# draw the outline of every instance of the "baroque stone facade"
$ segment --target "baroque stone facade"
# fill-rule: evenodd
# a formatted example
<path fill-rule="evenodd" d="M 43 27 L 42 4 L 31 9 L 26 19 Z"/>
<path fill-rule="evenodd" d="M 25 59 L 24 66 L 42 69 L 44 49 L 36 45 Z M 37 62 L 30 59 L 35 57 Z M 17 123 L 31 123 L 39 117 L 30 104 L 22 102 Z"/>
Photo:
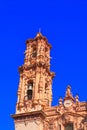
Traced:
<path fill-rule="evenodd" d="M 39 32 L 34 39 L 30 39 L 26 41 L 26 47 L 24 63 L 23 65 L 19 67 L 20 78 L 18 90 L 18 98 L 16 106 L 16 112 L 12 117 L 14 120 L 15 126 L 15 130 L 64 130 L 87 130 L 87 102 L 81 102 L 80 103 L 79 98 L 77 94 L 76 97 L 73 97 L 71 92 L 71 88 L 68 84 L 66 91 L 64 99 L 60 98 L 59 101 L 58 106 L 51 106 L 52 100 L 52 80 L 55 75 L 55 73 L 50 71 L 50 58 L 51 60 L 50 53 L 51 46 L 48 42 L 46 37 L 45 37 Z"/>

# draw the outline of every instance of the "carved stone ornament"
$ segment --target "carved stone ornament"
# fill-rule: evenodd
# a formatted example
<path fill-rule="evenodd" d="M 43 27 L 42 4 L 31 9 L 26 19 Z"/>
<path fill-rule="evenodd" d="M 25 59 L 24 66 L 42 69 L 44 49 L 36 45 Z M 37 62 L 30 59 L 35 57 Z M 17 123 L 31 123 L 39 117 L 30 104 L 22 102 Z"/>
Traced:
<path fill-rule="evenodd" d="M 74 99 L 71 92 L 71 86 L 69 84 L 66 90 L 66 92 L 65 99 L 69 98 L 70 99 L 74 100 Z"/>
<path fill-rule="evenodd" d="M 25 127 L 26 126 L 28 125 L 28 121 L 25 120 L 24 123 Z"/>
<path fill-rule="evenodd" d="M 83 123 L 80 122 L 78 125 L 77 129 L 79 130 L 83 130 L 84 126 L 83 127 Z"/>
<path fill-rule="evenodd" d="M 44 121 L 44 122 L 43 126 L 44 124 L 43 130 L 49 130 L 49 125 L 48 121 Z"/>
<path fill-rule="evenodd" d="M 15 126 L 15 130 L 64 130 L 65 125 L 68 129 L 67 125 L 68 123 L 73 124 L 75 130 L 87 130 L 86 126 L 87 124 L 87 102 L 80 102 L 77 94 L 75 98 L 74 98 L 71 92 L 71 86 L 68 85 L 65 93 L 65 97 L 63 99 L 61 98 L 59 99 L 58 104 L 57 106 L 51 106 L 52 100 L 52 80 L 55 75 L 55 73 L 50 71 L 50 58 L 51 60 L 50 53 L 51 46 L 48 42 L 46 37 L 42 36 L 43 35 L 39 32 L 35 38 L 28 40 L 27 39 L 26 45 L 25 58 L 24 63 L 19 69 L 20 76 L 18 94 L 18 98 L 16 106 L 16 114 L 12 115 L 13 120 L 14 118 Z"/>
<path fill-rule="evenodd" d="M 76 111 L 80 111 L 81 110 L 80 103 L 79 101 L 76 105 L 76 109 L 75 107 Z"/>
<path fill-rule="evenodd" d="M 63 100 L 60 96 L 59 103 L 59 105 L 62 105 L 63 104 Z"/>
<path fill-rule="evenodd" d="M 37 120 L 33 121 L 39 126 L 41 123 L 41 121 Z"/>

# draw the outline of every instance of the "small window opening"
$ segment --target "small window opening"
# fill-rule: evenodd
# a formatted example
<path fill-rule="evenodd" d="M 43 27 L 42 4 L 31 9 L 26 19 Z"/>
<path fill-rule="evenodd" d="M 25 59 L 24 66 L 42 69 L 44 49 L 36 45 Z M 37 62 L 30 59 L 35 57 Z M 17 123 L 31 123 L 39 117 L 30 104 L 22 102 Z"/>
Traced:
<path fill-rule="evenodd" d="M 29 101 L 30 100 L 32 99 L 32 95 L 33 83 L 31 81 L 28 85 L 27 96 Z"/>
<path fill-rule="evenodd" d="M 35 47 L 33 50 L 32 57 L 34 57 L 34 59 L 37 55 L 37 51 Z"/>

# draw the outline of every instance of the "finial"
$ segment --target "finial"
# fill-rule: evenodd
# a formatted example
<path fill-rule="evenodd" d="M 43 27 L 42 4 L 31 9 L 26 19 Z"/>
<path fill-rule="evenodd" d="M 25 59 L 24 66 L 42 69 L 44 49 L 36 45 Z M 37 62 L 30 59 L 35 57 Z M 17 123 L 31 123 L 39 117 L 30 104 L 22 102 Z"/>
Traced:
<path fill-rule="evenodd" d="M 42 36 L 41 32 L 41 28 L 39 28 L 39 32 L 37 33 L 36 37 L 41 37 Z"/>
<path fill-rule="evenodd" d="M 61 96 L 59 99 L 59 105 L 62 105 L 63 100 Z"/>
<path fill-rule="evenodd" d="M 41 28 L 39 28 L 39 33 L 41 33 Z"/>
<path fill-rule="evenodd" d="M 71 91 L 71 86 L 69 85 L 68 84 L 67 89 L 70 89 Z"/>
<path fill-rule="evenodd" d="M 75 98 L 77 103 L 78 101 L 79 103 L 79 98 L 78 93 Z"/>

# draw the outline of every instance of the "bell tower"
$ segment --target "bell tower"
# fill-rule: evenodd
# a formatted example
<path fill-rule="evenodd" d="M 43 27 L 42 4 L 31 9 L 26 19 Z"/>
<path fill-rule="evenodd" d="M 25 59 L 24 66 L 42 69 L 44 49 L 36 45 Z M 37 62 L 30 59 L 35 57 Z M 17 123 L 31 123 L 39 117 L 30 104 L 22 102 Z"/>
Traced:
<path fill-rule="evenodd" d="M 48 42 L 46 37 L 42 36 L 43 35 L 39 32 L 34 39 L 30 39 L 26 41 L 26 45 L 25 56 L 24 63 L 23 65 L 19 67 L 20 78 L 18 92 L 18 98 L 16 108 L 16 113 L 23 113 L 33 111 L 41 110 L 43 109 L 51 106 L 52 98 L 52 80 L 54 76 L 54 73 L 50 71 L 50 52 L 51 46 Z"/>
<path fill-rule="evenodd" d="M 77 94 L 74 98 L 71 92 L 71 87 L 69 84 L 67 87 L 65 96 L 62 100 L 62 98 L 59 99 L 59 105 L 57 106 L 51 106 L 52 98 L 52 80 L 54 76 L 54 73 L 50 71 L 50 52 L 51 46 L 48 42 L 46 37 L 44 37 L 39 31 L 36 36 L 35 38 L 27 40 L 26 43 L 26 48 L 25 53 L 24 64 L 23 65 L 19 67 L 19 71 L 20 77 L 18 91 L 18 98 L 16 106 L 16 113 L 12 115 L 13 120 L 14 118 L 15 130 L 87 130 L 87 102 L 81 102 L 80 103 L 79 98 Z"/>

